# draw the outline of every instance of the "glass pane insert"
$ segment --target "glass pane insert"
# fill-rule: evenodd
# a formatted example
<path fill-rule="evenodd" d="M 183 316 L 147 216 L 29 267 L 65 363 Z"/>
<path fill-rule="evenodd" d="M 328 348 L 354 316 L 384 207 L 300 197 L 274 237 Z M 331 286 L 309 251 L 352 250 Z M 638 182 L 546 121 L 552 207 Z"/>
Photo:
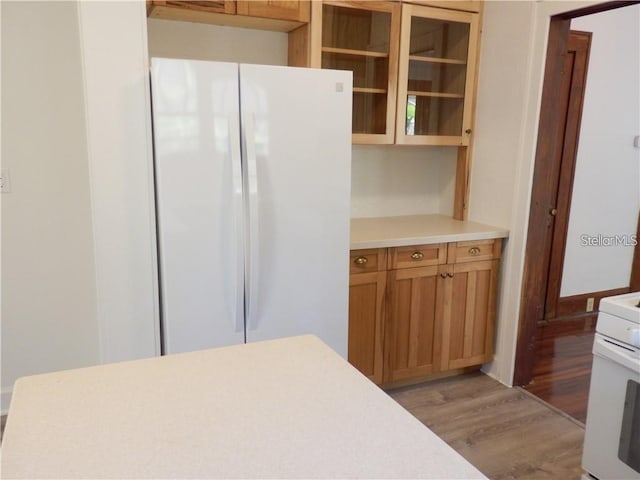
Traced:
<path fill-rule="evenodd" d="M 462 122 L 464 101 L 460 98 L 451 98 L 427 96 L 408 94 L 406 104 L 406 122 L 405 131 L 406 135 L 428 135 L 457 136 L 461 135 L 461 128 Z"/>
<path fill-rule="evenodd" d="M 411 29 L 409 50 L 406 106 L 407 112 L 405 131 L 406 135 L 424 135 L 457 136 L 462 134 L 463 111 L 467 72 L 467 61 L 469 44 L 470 24 L 464 23 L 413 16 L 411 20 Z"/>
<path fill-rule="evenodd" d="M 353 133 L 366 134 L 387 134 L 389 65 L 391 16 L 390 12 L 345 7 L 325 4 L 323 8 L 322 30 L 322 68 L 353 71 L 353 112 L 352 125 Z"/>
<path fill-rule="evenodd" d="M 353 133 L 372 134 L 384 134 L 386 130 L 387 94 L 359 92 L 354 91 L 353 98 L 352 127 Z"/>
<path fill-rule="evenodd" d="M 436 59 L 456 61 L 466 64 L 468 53 L 470 26 L 468 23 L 464 23 L 419 17 L 412 17 L 411 21 L 410 56 L 416 56 L 428 59 Z"/>
<path fill-rule="evenodd" d="M 387 12 L 372 11 L 354 8 L 341 7 L 330 5 L 323 5 L 323 18 L 322 47 L 356 50 L 368 52 L 389 53 L 391 14 Z"/>
<path fill-rule="evenodd" d="M 388 57 L 374 57 L 340 53 L 324 53 L 322 57 L 322 68 L 342 70 L 349 70 L 353 72 L 353 85 L 356 89 L 360 88 L 379 89 L 386 91 L 388 80 Z"/>

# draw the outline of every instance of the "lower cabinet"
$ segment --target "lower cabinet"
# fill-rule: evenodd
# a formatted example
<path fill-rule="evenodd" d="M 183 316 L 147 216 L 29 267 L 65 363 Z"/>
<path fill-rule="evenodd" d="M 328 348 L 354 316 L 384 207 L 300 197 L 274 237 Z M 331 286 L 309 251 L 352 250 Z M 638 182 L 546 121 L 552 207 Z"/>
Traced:
<path fill-rule="evenodd" d="M 367 250 L 352 252 L 349 317 L 349 361 L 378 385 L 424 377 L 435 373 L 482 364 L 492 360 L 498 274 L 501 239 L 480 241 Z"/>
<path fill-rule="evenodd" d="M 355 252 L 351 257 L 349 305 L 348 361 L 378 385 L 383 381 L 382 373 L 383 355 L 382 334 L 384 307 L 384 299 L 386 288 L 386 249 L 374 249 Z"/>
<path fill-rule="evenodd" d="M 430 374 L 440 370 L 440 355 L 442 331 L 442 320 L 439 310 L 442 295 L 439 291 L 442 287 L 438 280 L 438 265 L 427 267 L 407 268 L 389 271 L 389 297 L 388 314 L 386 318 L 384 346 L 388 356 L 383 379 L 384 382 L 401 380 Z"/>

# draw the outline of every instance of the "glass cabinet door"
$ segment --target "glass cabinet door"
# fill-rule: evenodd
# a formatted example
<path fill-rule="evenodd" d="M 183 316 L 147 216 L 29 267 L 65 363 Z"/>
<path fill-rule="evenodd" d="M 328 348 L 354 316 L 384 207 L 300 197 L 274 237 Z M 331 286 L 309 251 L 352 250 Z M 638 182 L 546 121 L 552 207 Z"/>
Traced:
<path fill-rule="evenodd" d="M 444 145 L 468 145 L 470 133 L 470 118 L 471 100 L 475 71 L 475 59 L 477 31 L 477 14 L 462 12 L 447 11 L 427 7 L 404 5 L 402 12 L 402 37 L 400 46 L 399 85 L 397 112 L 396 143 Z"/>
<path fill-rule="evenodd" d="M 321 68 L 347 70 L 353 71 L 353 106 L 352 121 L 353 143 L 391 144 L 394 140 L 395 112 L 396 99 L 397 43 L 399 36 L 400 12 L 400 4 L 391 2 L 339 2 L 335 4 L 326 1 L 323 5 L 322 28 L 322 45 Z"/>

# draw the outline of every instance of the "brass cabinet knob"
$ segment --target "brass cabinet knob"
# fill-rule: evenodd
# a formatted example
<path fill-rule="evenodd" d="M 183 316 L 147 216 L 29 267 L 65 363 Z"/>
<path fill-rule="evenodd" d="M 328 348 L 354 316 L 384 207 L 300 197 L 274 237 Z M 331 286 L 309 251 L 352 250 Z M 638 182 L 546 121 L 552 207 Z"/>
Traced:
<path fill-rule="evenodd" d="M 365 265 L 368 261 L 367 257 L 361 256 L 359 256 L 354 259 L 354 263 L 357 265 L 361 266 Z"/>
<path fill-rule="evenodd" d="M 471 247 L 468 252 L 471 255 L 475 256 L 480 254 L 481 252 L 480 248 L 478 247 Z"/>
<path fill-rule="evenodd" d="M 555 216 L 557 215 L 558 211 L 556 208 L 551 208 L 549 212 L 550 215 Z"/>
<path fill-rule="evenodd" d="M 471 134 L 472 130 L 470 129 L 466 129 L 465 132 L 467 134 Z"/>
<path fill-rule="evenodd" d="M 424 256 L 424 254 L 423 253 L 419 251 L 416 251 L 412 253 L 411 258 L 414 260 L 422 260 Z"/>
<path fill-rule="evenodd" d="M 448 272 L 447 275 L 449 278 L 453 278 L 454 274 L 450 272 Z"/>
<path fill-rule="evenodd" d="M 445 278 L 447 278 L 447 273 L 442 273 L 441 272 L 440 277 L 444 279 Z"/>

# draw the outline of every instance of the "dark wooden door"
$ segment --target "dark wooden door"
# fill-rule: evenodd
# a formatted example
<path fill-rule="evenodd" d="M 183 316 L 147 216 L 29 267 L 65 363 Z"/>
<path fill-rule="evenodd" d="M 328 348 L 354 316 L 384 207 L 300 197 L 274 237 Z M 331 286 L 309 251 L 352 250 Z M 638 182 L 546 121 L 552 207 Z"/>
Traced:
<path fill-rule="evenodd" d="M 591 38 L 591 32 L 570 31 L 569 35 L 567 53 L 565 57 L 562 83 L 558 108 L 559 116 L 556 146 L 551 167 L 552 183 L 554 189 L 547 219 L 547 247 L 543 258 L 549 262 L 545 305 L 543 319 L 548 320 L 556 318 L 561 286 L 574 175 L 580 128 Z"/>

